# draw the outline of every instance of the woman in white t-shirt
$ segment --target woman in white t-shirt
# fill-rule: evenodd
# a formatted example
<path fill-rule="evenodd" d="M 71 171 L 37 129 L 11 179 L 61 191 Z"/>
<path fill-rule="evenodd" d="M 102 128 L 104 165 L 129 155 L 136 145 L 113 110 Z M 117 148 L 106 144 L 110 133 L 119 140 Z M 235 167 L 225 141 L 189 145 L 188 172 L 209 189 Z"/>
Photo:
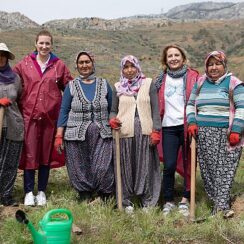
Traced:
<path fill-rule="evenodd" d="M 157 78 L 155 83 L 158 90 L 160 114 L 162 121 L 162 143 L 159 147 L 159 152 L 162 151 L 163 155 L 164 168 L 163 171 L 163 194 L 164 202 L 163 211 L 164 215 L 169 214 L 176 206 L 174 202 L 174 195 L 175 173 L 177 170 L 184 178 L 184 188 L 183 195 L 178 207 L 179 212 L 185 216 L 189 215 L 188 205 L 190 196 L 190 157 L 189 142 L 187 136 L 186 107 L 191 91 L 198 77 L 198 72 L 188 67 L 186 53 L 180 46 L 173 44 L 165 47 L 162 53 L 161 62 L 163 69 L 159 76 Z"/>

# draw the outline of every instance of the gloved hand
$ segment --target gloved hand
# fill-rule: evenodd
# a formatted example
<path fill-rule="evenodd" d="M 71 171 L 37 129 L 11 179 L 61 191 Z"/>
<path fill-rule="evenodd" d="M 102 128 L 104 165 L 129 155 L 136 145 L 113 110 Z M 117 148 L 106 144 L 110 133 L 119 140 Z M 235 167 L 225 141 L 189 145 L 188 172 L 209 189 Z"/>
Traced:
<path fill-rule="evenodd" d="M 189 136 L 192 137 L 194 137 L 195 138 L 198 132 L 198 128 L 196 124 L 190 124 L 188 127 L 187 131 Z"/>
<path fill-rule="evenodd" d="M 230 145 L 233 146 L 237 145 L 240 141 L 241 137 L 240 139 L 240 134 L 236 132 L 231 132 L 229 138 Z"/>
<path fill-rule="evenodd" d="M 2 107 L 8 106 L 12 103 L 10 99 L 6 97 L 4 97 L 0 99 L 0 106 L 4 106 Z"/>
<path fill-rule="evenodd" d="M 112 117 L 109 121 L 109 125 L 110 123 L 111 128 L 116 130 L 117 128 L 117 130 L 121 127 L 121 123 L 120 120 L 115 117 L 113 119 Z"/>
<path fill-rule="evenodd" d="M 54 146 L 58 153 L 61 154 L 63 149 L 64 149 L 63 140 L 63 136 L 61 135 L 56 135 L 55 138 Z"/>
<path fill-rule="evenodd" d="M 151 144 L 152 145 L 157 145 L 160 141 L 160 132 L 155 130 L 153 130 L 150 136 Z"/>

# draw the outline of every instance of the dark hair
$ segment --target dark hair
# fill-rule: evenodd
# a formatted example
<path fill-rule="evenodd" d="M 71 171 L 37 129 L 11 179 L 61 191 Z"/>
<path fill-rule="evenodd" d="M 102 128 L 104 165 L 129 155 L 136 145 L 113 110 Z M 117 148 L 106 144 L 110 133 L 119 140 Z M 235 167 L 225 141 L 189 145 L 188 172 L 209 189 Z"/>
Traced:
<path fill-rule="evenodd" d="M 183 58 L 183 62 L 186 63 L 188 62 L 186 55 L 186 51 L 183 48 L 176 44 L 171 44 L 169 45 L 168 45 L 163 49 L 161 57 L 161 63 L 163 70 L 166 70 L 168 66 L 167 65 L 167 51 L 171 48 L 175 48 L 179 50 Z"/>
<path fill-rule="evenodd" d="M 10 53 L 8 51 L 0 50 L 0 55 L 6 57 L 8 59 L 10 59 Z"/>
<path fill-rule="evenodd" d="M 36 43 L 37 43 L 40 36 L 49 36 L 51 39 L 51 44 L 53 44 L 53 37 L 49 31 L 47 30 L 41 30 L 36 36 Z"/>

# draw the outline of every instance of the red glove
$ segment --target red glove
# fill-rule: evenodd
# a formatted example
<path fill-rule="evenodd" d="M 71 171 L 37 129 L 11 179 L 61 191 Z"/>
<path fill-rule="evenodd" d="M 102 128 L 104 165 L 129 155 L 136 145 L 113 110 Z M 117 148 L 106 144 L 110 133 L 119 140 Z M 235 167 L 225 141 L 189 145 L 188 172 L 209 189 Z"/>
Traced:
<path fill-rule="evenodd" d="M 4 107 L 10 105 L 12 103 L 10 99 L 6 97 L 2 98 L 0 100 L 0 105 Z"/>
<path fill-rule="evenodd" d="M 187 131 L 189 136 L 192 137 L 194 137 L 195 138 L 198 132 L 198 128 L 196 124 L 190 124 L 188 127 Z"/>
<path fill-rule="evenodd" d="M 240 134 L 236 132 L 231 132 L 229 138 L 230 145 L 233 146 L 237 145 L 240 141 L 241 137 L 240 139 Z"/>
<path fill-rule="evenodd" d="M 109 123 L 112 129 L 116 129 L 115 130 L 120 128 L 121 127 L 121 123 L 120 120 L 115 117 L 113 119 L 112 117 L 109 121 Z"/>
<path fill-rule="evenodd" d="M 150 136 L 151 144 L 152 145 L 157 145 L 160 141 L 160 132 L 155 130 L 153 130 Z"/>
<path fill-rule="evenodd" d="M 63 149 L 64 149 L 63 142 L 63 136 L 59 135 L 56 135 L 55 138 L 54 146 L 58 153 L 61 154 Z"/>

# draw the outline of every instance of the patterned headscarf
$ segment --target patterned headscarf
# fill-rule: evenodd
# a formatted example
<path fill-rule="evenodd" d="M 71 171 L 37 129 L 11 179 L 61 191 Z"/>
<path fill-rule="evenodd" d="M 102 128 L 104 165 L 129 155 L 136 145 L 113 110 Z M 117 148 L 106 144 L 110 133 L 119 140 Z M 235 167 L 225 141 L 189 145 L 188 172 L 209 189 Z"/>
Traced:
<path fill-rule="evenodd" d="M 137 95 L 137 94 L 142 84 L 144 79 L 146 78 L 142 72 L 139 62 L 137 58 L 131 55 L 126 55 L 121 61 L 121 74 L 119 82 L 121 82 L 120 83 L 117 89 L 117 94 L 118 96 L 123 95 L 132 96 Z M 131 80 L 127 79 L 123 74 L 123 69 L 127 61 L 133 64 L 136 68 L 137 69 L 137 73 L 135 77 Z"/>
<path fill-rule="evenodd" d="M 211 57 L 215 58 L 217 60 L 222 63 L 225 69 L 226 72 L 227 70 L 227 58 L 224 52 L 222 51 L 214 51 L 210 52 L 206 57 L 205 60 L 205 71 L 207 75 L 207 66 L 208 62 Z"/>
<path fill-rule="evenodd" d="M 88 80 L 93 80 L 95 77 L 95 62 L 94 55 L 89 51 L 80 51 L 77 55 L 75 61 L 76 67 L 77 69 L 78 59 L 79 59 L 81 55 L 87 55 L 91 61 L 93 65 L 93 70 L 91 74 L 87 77 L 86 78 Z M 80 77 L 83 78 L 84 78 L 81 74 L 80 73 Z"/>

